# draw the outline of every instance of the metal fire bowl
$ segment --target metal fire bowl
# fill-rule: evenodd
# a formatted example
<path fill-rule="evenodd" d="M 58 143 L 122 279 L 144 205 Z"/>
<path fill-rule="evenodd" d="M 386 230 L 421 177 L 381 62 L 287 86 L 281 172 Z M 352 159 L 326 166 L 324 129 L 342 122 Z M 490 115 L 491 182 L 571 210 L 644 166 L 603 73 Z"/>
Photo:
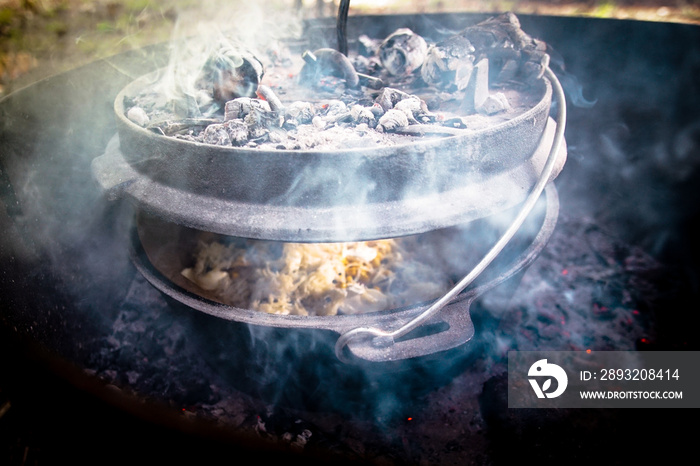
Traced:
<path fill-rule="evenodd" d="M 180 275 L 184 264 L 182 245 L 197 238 L 159 220 L 150 221 L 141 217 L 134 228 L 131 245 L 131 258 L 136 267 L 150 283 L 165 294 L 189 307 L 223 319 L 261 326 L 294 329 L 316 329 L 333 331 L 341 335 L 353 329 L 367 327 L 378 327 L 390 330 L 399 328 L 426 310 L 433 302 L 422 303 L 411 307 L 357 315 L 317 316 L 278 315 L 230 306 L 205 298 L 203 292 Z M 530 218 L 534 228 L 522 229 L 513 240 L 513 249 L 506 251 L 490 267 L 479 282 L 461 293 L 451 301 L 436 315 L 412 333 L 390 345 L 378 345 L 370 339 L 352 339 L 348 345 L 349 351 L 357 357 L 370 361 L 383 362 L 419 357 L 448 350 L 466 344 L 474 335 L 474 326 L 470 316 L 470 305 L 486 292 L 514 276 L 534 261 L 546 245 L 555 228 L 559 211 L 558 195 L 554 183 L 549 183 Z M 485 244 L 478 247 L 487 250 L 491 245 Z"/>
<path fill-rule="evenodd" d="M 187 227 L 228 235 L 260 239 L 302 242 L 354 241 L 403 236 L 461 224 L 505 210 L 523 201 L 537 180 L 547 155 L 555 125 L 549 117 L 552 94 L 551 83 L 544 78 L 535 88 L 540 98 L 533 107 L 508 121 L 480 130 L 465 130 L 459 134 L 445 137 L 423 138 L 409 144 L 381 148 L 320 151 L 261 150 L 207 145 L 159 135 L 138 126 L 124 116 L 124 98 L 135 94 L 154 77 L 148 74 L 126 86 L 116 98 L 114 108 L 118 131 L 102 155 L 93 161 L 93 174 L 110 198 L 128 198 L 140 209 Z M 554 177 L 559 173 L 566 157 L 562 155 Z"/>

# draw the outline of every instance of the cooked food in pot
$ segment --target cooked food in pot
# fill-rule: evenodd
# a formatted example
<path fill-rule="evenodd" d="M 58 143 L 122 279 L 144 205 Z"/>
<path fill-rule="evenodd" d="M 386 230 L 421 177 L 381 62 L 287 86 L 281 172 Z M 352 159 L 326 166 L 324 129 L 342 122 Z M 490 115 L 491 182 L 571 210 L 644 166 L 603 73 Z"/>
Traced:
<path fill-rule="evenodd" d="M 200 241 L 195 254 L 193 266 L 182 270 L 182 275 L 225 304 L 276 314 L 307 315 L 353 314 L 399 308 L 437 298 L 446 292 L 452 283 L 448 268 L 441 254 L 436 254 L 435 246 L 421 236 L 363 242 L 343 243 L 284 243 L 217 236 Z"/>

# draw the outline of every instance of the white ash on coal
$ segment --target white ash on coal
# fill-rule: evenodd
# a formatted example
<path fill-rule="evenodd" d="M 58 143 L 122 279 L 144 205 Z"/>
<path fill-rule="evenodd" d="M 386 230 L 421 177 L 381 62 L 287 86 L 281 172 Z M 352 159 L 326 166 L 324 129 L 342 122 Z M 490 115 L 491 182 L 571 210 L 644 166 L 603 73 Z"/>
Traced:
<path fill-rule="evenodd" d="M 406 28 L 400 28 L 384 39 L 371 39 L 365 36 L 358 43 L 358 49 L 347 56 L 333 49 L 321 48 L 302 52 L 280 51 L 285 46 L 280 42 L 266 52 L 256 55 L 230 41 L 222 40 L 203 63 L 194 63 L 189 86 L 165 84 L 160 80 L 125 102 L 126 116 L 136 124 L 161 134 L 201 143 L 225 146 L 289 150 L 325 150 L 330 148 L 388 146 L 416 141 L 416 132 L 406 128 L 419 124 L 452 126 L 455 118 L 461 118 L 460 128 L 476 130 L 501 123 L 522 114 L 536 102 L 542 86 L 537 86 L 548 63 L 545 44 L 523 33 L 514 14 L 505 14 L 469 27 L 441 42 L 428 45 L 425 39 Z M 168 128 L 202 117 L 215 119 L 212 130 L 197 124 L 174 134 Z M 339 100 L 347 106 L 347 112 L 331 113 L 332 106 Z M 395 136 L 364 137 L 373 132 L 399 134 Z M 184 64 L 172 64 L 180 74 L 187 74 Z M 313 134 L 334 131 L 327 137 Z M 243 123 L 247 128 L 247 139 L 242 130 Z M 163 89 L 171 89 L 168 95 L 163 95 Z M 172 71 L 164 77 L 170 82 Z M 222 127 L 228 120 L 237 122 Z M 336 141 L 335 146 L 323 141 Z"/>
<path fill-rule="evenodd" d="M 388 73 L 395 76 L 400 75 L 410 75 L 421 67 L 427 53 L 428 46 L 426 42 L 423 38 L 407 28 L 402 28 L 397 30 L 386 38 L 380 45 L 378 50 L 381 63 Z"/>
<path fill-rule="evenodd" d="M 199 86 L 204 89 L 211 84 L 211 94 L 217 102 L 224 103 L 232 99 L 240 97 L 254 97 L 264 73 L 263 64 L 252 54 L 229 48 L 223 48 L 207 60 L 200 79 L 204 82 Z"/>
<path fill-rule="evenodd" d="M 450 86 L 454 84 L 456 76 L 470 76 L 474 65 L 484 58 L 488 58 L 492 63 L 495 80 L 501 82 L 517 79 L 527 82 L 533 82 L 541 78 L 549 63 L 546 43 L 531 37 L 522 30 L 518 19 L 513 13 L 506 13 L 496 17 L 490 18 L 474 26 L 469 27 L 430 47 L 421 70 L 421 76 L 426 82 L 442 86 Z"/>

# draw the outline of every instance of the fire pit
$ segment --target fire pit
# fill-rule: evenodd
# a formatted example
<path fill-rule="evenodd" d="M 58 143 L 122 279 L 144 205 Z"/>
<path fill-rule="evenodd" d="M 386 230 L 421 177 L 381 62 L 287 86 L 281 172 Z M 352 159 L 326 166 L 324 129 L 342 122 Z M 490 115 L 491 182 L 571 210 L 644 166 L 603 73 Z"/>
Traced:
<path fill-rule="evenodd" d="M 470 344 L 430 356 L 395 362 L 396 367 L 380 370 L 374 363 L 342 364 L 333 353 L 336 335 L 319 330 L 253 326 L 196 312 L 156 290 L 132 264 L 128 251 L 135 218 L 130 203 L 105 201 L 101 188 L 90 183 L 92 160 L 102 155 L 117 130 L 113 107 L 115 95 L 137 78 L 166 65 L 164 46 L 134 51 L 45 80 L 2 100 L 1 196 L 0 293 L 2 297 L 0 399 L 3 450 L 12 460 L 91 462 L 107 453 L 118 462 L 140 457 L 157 460 L 254 458 L 373 463 L 512 464 L 518 461 L 591 463 L 604 452 L 611 461 L 650 460 L 655 452 L 620 445 L 669 445 L 657 454 L 667 462 L 691 444 L 687 426 L 693 413 L 679 410 L 508 410 L 506 400 L 505 353 L 509 350 L 697 350 L 696 314 L 686 304 L 697 300 L 696 208 L 686 202 L 695 195 L 698 108 L 700 100 L 696 83 L 698 27 L 637 22 L 521 16 L 523 28 L 567 57 L 566 90 L 578 79 L 585 97 L 598 99 L 593 108 L 568 91 L 567 164 L 555 181 L 560 199 L 560 219 L 547 245 L 512 288 L 496 288 L 471 304 L 475 335 Z M 467 15 L 350 18 L 347 32 L 373 30 L 384 38 L 403 24 L 418 32 L 439 23 L 456 31 L 486 18 Z M 350 391 L 336 391 L 335 381 Z M 67 427 L 66 417 L 79 422 Z"/>

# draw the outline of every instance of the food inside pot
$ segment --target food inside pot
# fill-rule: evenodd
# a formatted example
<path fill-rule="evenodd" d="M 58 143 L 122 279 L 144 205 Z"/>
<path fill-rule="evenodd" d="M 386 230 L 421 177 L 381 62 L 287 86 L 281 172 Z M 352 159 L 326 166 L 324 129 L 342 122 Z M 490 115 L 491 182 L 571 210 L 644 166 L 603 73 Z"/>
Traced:
<path fill-rule="evenodd" d="M 323 315 L 354 314 L 398 308 L 434 299 L 445 293 L 452 284 L 451 267 L 436 245 L 430 242 L 426 235 L 364 242 L 340 243 L 285 243 L 206 235 L 207 239 L 200 240 L 195 252 L 192 266 L 182 270 L 182 275 L 224 304 L 276 314 L 293 315 Z"/>

